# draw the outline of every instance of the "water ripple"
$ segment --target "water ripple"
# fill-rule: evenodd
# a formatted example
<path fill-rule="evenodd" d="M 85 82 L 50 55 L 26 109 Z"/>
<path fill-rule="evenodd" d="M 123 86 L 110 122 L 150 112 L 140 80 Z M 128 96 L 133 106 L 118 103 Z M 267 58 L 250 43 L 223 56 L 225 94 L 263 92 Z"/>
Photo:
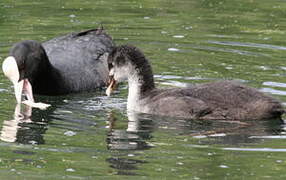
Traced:
<path fill-rule="evenodd" d="M 286 91 L 271 89 L 273 88 L 262 88 L 260 89 L 262 92 L 269 93 L 275 95 L 281 95 L 286 96 Z"/>
<path fill-rule="evenodd" d="M 253 139 L 286 139 L 286 136 L 284 135 L 276 135 L 274 136 L 251 136 L 248 138 Z"/>
<path fill-rule="evenodd" d="M 286 152 L 286 149 L 282 149 L 266 148 L 221 148 L 224 150 L 239 151 L 253 151 L 258 152 L 256 151 L 263 152 Z"/>
<path fill-rule="evenodd" d="M 177 81 L 170 81 L 166 82 L 163 82 L 161 83 L 162 85 L 173 86 L 177 87 L 186 88 L 191 86 L 191 84 L 187 83 L 185 83 Z"/>
<path fill-rule="evenodd" d="M 169 75 L 154 75 L 155 78 L 162 80 L 178 79 L 185 80 L 221 80 L 217 78 L 209 78 L 196 76 L 190 77 L 185 76 Z"/>
<path fill-rule="evenodd" d="M 214 41 L 210 40 L 206 42 L 208 42 L 208 43 L 221 45 L 236 46 L 245 47 L 249 47 L 262 48 L 267 49 L 282 50 L 286 50 L 286 47 L 282 46 L 273 45 L 269 44 L 265 44 L 251 43 L 243 43 L 239 42 L 225 41 Z"/>
<path fill-rule="evenodd" d="M 0 92 L 9 92 L 7 91 L 9 90 L 5 89 L 0 88 Z"/>
<path fill-rule="evenodd" d="M 126 108 L 126 103 L 125 99 L 116 98 L 112 98 L 105 96 L 101 96 L 103 97 L 96 97 L 95 99 L 91 99 L 87 101 L 83 104 L 83 109 L 90 111 L 96 111 L 108 108 L 122 109 L 121 110 Z"/>
<path fill-rule="evenodd" d="M 207 35 L 207 37 L 211 37 L 222 38 L 232 38 L 239 39 L 240 37 L 236 35 L 223 35 L 213 34 L 209 34 L 211 35 Z"/>
<path fill-rule="evenodd" d="M 213 47 L 205 46 L 195 46 L 197 47 L 192 47 L 196 49 L 208 50 L 222 52 L 234 53 L 237 54 L 251 56 L 265 56 L 269 57 L 270 56 L 266 54 L 253 52 L 241 50 L 234 49 L 222 48 Z"/>
<path fill-rule="evenodd" d="M 267 82 L 263 82 L 263 85 L 268 86 L 275 87 L 279 87 L 286 88 L 286 83 L 274 82 L 269 81 Z"/>

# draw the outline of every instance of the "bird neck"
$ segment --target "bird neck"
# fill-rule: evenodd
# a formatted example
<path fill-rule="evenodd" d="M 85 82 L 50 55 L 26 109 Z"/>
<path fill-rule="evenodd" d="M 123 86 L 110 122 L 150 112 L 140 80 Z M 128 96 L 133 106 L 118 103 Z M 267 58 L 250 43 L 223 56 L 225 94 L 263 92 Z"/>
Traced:
<path fill-rule="evenodd" d="M 127 109 L 130 110 L 139 110 L 140 108 L 140 100 L 144 98 L 148 93 L 154 89 L 155 89 L 155 86 L 153 78 L 153 74 L 151 68 L 149 64 L 147 64 L 147 67 L 142 66 L 138 68 L 134 68 L 134 72 L 129 76 L 128 81 L 128 86 L 129 86 L 128 90 L 128 94 Z"/>

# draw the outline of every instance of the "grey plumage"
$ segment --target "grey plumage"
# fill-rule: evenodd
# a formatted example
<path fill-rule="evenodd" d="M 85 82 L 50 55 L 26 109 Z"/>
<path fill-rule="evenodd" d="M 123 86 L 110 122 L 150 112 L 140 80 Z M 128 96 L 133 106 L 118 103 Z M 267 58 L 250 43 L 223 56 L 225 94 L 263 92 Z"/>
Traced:
<path fill-rule="evenodd" d="M 108 58 L 109 68 L 114 68 L 116 73 L 120 73 L 123 67 L 132 66 L 128 69 L 130 72 L 129 76 L 135 76 L 135 78 L 128 78 L 129 83 L 135 84 L 136 82 L 139 89 L 138 98 L 138 102 L 131 102 L 135 104 L 132 110 L 153 114 L 168 116 L 173 116 L 186 118 L 205 119 L 228 119 L 232 120 L 255 119 L 280 118 L 284 111 L 281 103 L 277 100 L 269 96 L 264 94 L 253 88 L 231 81 L 222 81 L 202 84 L 194 86 L 190 88 L 160 89 L 155 88 L 151 66 L 141 51 L 136 47 L 127 45 L 123 45 L 115 48 Z M 132 90 L 129 86 L 129 95 L 132 94 Z"/>
<path fill-rule="evenodd" d="M 81 32 L 69 34 L 55 38 L 43 43 L 31 40 L 23 41 L 18 43 L 13 46 L 9 55 L 15 57 L 21 78 L 28 78 L 33 88 L 33 92 L 37 94 L 52 95 L 64 94 L 77 92 L 94 90 L 105 86 L 108 79 L 108 72 L 107 59 L 108 53 L 110 53 L 114 46 L 112 39 L 109 35 L 105 33 L 103 29 L 93 29 Z"/>

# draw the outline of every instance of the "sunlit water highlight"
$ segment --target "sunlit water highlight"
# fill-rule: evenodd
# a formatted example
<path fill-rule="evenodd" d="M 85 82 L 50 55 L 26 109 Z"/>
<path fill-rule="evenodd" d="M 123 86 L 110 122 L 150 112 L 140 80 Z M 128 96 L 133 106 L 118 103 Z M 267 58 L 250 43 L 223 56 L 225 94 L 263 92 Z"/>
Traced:
<path fill-rule="evenodd" d="M 53 104 L 47 111 L 21 108 L 22 117 L 14 116 L 16 107 L 12 84 L 1 74 L 0 83 L 0 135 L 0 179 L 159 179 L 285 179 L 285 123 L 276 120 L 252 121 L 243 122 L 201 121 L 152 116 L 147 114 L 129 115 L 126 110 L 127 85 L 122 83 L 112 97 L 106 97 L 103 91 L 54 97 L 36 96 L 37 101 Z M 161 0 L 149 1 L 144 0 L 126 1 L 107 0 L 103 1 L 68 1 L 2 0 L 0 4 L 0 62 L 8 55 L 9 49 L 15 42 L 27 39 L 44 41 L 69 32 L 98 27 L 101 23 L 117 44 L 133 44 L 142 49 L 152 65 L 155 76 L 156 85 L 161 88 L 190 87 L 197 84 L 222 80 L 233 80 L 258 89 L 277 98 L 286 106 L 286 96 L 285 33 L 283 28 L 286 24 L 284 19 L 285 5 L 284 1 L 243 1 L 239 0 L 229 1 L 188 0 L 176 1 Z"/>

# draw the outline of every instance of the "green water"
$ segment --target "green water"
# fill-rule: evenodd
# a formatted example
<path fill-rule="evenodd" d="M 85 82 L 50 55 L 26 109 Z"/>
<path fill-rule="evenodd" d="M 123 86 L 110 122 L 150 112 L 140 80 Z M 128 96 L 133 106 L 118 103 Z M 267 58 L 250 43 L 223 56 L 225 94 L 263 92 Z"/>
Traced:
<path fill-rule="evenodd" d="M 280 122 L 269 120 L 244 124 L 237 122 L 230 123 L 222 122 L 194 121 L 139 115 L 136 121 L 128 121 L 126 110 L 127 84 L 121 85 L 118 92 L 110 98 L 106 97 L 103 92 L 86 93 L 55 97 L 36 96 L 37 101 L 49 103 L 53 106 L 45 111 L 33 109 L 31 119 L 18 120 L 13 117 L 16 104 L 12 85 L 1 73 L 0 84 L 0 167 L 0 179 L 156 179 L 286 179 L 286 146 L 285 142 L 286 126 Z M 225 79 L 235 79 L 249 86 L 257 88 L 277 98 L 286 106 L 286 65 L 285 61 L 286 49 L 285 37 L 286 31 L 286 1 L 278 0 L 218 0 L 120 0 L 91 1 L 83 0 L 0 0 L 0 62 L 4 59 L 13 43 L 27 39 L 43 41 L 69 32 L 95 28 L 102 24 L 117 44 L 133 44 L 141 48 L 152 63 L 157 85 L 163 88 L 176 86 L 183 87 L 189 84 L 207 82 Z"/>

